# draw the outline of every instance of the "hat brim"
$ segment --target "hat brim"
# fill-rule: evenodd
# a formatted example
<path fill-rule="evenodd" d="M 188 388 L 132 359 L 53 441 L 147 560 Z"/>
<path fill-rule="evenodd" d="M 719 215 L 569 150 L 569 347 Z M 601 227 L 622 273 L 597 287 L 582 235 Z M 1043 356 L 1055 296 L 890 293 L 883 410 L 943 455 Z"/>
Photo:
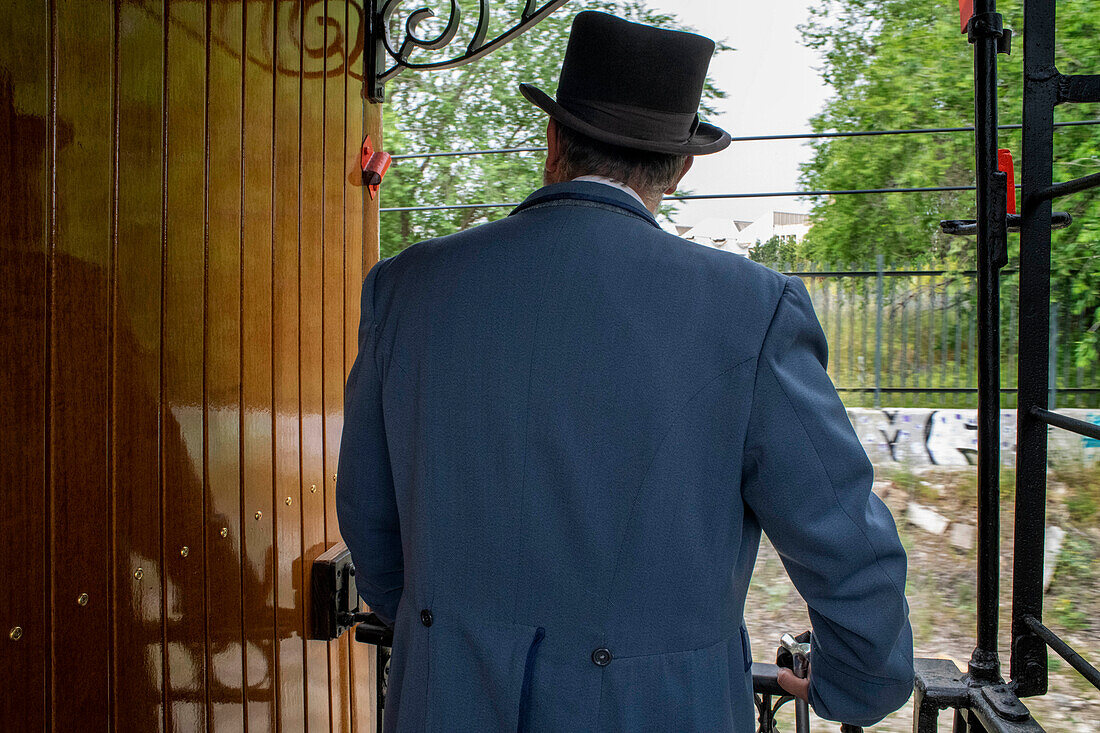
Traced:
<path fill-rule="evenodd" d="M 603 142 L 628 148 L 652 152 L 681 155 L 701 155 L 715 153 L 725 149 L 731 142 L 729 134 L 720 128 L 705 122 L 700 122 L 693 136 L 684 143 L 649 140 L 631 137 L 610 132 L 594 126 L 573 114 L 544 92 L 528 83 L 519 83 L 520 92 L 526 99 L 540 108 L 558 122 L 576 131 Z"/>

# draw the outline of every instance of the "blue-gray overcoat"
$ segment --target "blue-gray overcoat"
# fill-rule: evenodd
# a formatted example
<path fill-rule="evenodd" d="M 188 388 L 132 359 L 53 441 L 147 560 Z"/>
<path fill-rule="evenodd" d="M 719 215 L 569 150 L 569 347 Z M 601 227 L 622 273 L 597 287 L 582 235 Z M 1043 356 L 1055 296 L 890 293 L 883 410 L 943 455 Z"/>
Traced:
<path fill-rule="evenodd" d="M 358 357 L 347 381 L 337 495 L 340 528 L 355 561 L 359 594 L 381 618 L 396 624 L 385 731 L 656 731 L 712 733 L 754 731 L 749 643 L 742 612 L 762 530 L 768 534 L 809 609 L 813 630 L 811 703 L 820 716 L 868 725 L 905 702 L 912 685 L 912 642 L 905 597 L 906 558 L 889 511 L 871 491 L 872 469 L 825 370 L 826 342 L 803 284 L 739 257 L 666 234 L 630 195 L 600 183 L 572 182 L 541 188 L 505 219 L 414 246 L 372 268 L 363 285 Z"/>

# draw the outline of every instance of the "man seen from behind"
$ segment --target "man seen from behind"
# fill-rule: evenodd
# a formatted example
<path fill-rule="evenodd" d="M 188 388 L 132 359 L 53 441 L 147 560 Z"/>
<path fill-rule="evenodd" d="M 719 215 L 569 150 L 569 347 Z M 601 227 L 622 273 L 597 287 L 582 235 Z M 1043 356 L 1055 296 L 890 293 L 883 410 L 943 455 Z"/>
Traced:
<path fill-rule="evenodd" d="M 697 110 L 714 43 L 703 36 L 631 23 L 602 13 L 581 12 L 574 22 L 555 99 L 527 84 L 520 91 L 548 114 L 545 185 L 502 220 L 417 244 L 372 268 L 364 283 L 358 357 L 348 379 L 337 497 L 341 531 L 354 557 L 359 593 L 377 615 L 395 628 L 384 731 L 667 731 L 681 733 L 755 730 L 749 640 L 742 613 L 762 531 L 767 533 L 810 611 L 813 649 L 808 680 L 780 680 L 825 718 L 868 726 L 905 703 L 913 683 L 912 638 L 905 595 L 906 558 L 889 511 L 871 491 L 872 469 L 825 369 L 826 342 L 803 284 L 736 255 L 690 243 L 660 230 L 653 213 L 699 155 L 719 152 L 731 142 L 725 132 L 698 119 Z"/>

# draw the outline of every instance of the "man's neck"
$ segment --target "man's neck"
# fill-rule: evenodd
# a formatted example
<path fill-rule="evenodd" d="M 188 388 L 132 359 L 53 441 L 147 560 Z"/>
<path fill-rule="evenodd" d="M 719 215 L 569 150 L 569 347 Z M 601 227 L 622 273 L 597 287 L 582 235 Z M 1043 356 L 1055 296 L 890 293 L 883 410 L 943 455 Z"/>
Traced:
<path fill-rule="evenodd" d="M 655 214 L 656 212 L 648 205 L 637 191 L 627 184 L 617 180 L 605 176 L 595 175 L 583 175 L 572 179 L 572 181 L 593 182 L 609 186 L 623 191 L 631 196 L 640 203 L 648 210 Z"/>

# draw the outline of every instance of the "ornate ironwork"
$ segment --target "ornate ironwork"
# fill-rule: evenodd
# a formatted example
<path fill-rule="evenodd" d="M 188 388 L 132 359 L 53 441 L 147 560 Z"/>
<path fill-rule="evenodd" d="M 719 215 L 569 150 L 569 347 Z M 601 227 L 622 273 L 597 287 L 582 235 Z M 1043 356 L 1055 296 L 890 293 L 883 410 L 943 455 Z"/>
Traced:
<path fill-rule="evenodd" d="M 405 69 L 423 70 L 455 68 L 486 55 L 528 30 L 569 0 L 547 0 L 541 4 L 536 0 L 525 0 L 518 22 L 508 30 L 488 40 L 490 15 L 489 0 L 479 0 L 478 17 L 474 32 L 462 55 L 440 61 L 422 62 L 409 61 L 415 50 L 440 51 L 455 41 L 461 21 L 461 10 L 456 0 L 449 0 L 449 15 L 446 25 L 435 37 L 425 37 L 417 31 L 422 21 L 435 16 L 435 11 L 429 7 L 420 7 L 407 14 L 404 25 L 404 36 L 399 43 L 389 34 L 391 23 L 398 9 L 406 0 L 372 0 L 368 27 L 372 52 L 367 55 L 367 97 L 374 102 L 384 101 L 384 84 Z"/>
<path fill-rule="evenodd" d="M 796 699 L 786 694 L 773 697 L 771 693 L 754 693 L 754 701 L 758 715 L 757 722 L 758 726 L 757 733 L 780 733 L 776 720 L 779 709 L 787 703 Z"/>

